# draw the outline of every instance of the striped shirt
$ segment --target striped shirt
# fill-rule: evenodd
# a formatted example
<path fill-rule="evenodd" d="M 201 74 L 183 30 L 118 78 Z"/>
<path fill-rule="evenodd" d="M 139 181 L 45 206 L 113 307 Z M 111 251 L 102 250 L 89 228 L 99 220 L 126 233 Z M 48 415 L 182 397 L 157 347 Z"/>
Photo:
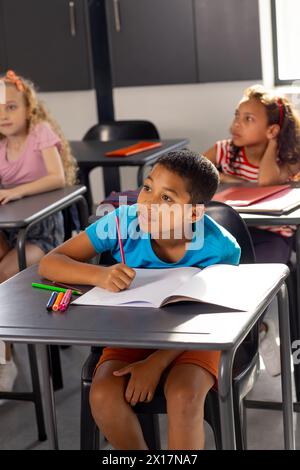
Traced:
<path fill-rule="evenodd" d="M 252 164 L 247 159 L 244 148 L 241 148 L 233 162 L 230 161 L 232 156 L 231 149 L 231 140 L 221 140 L 216 143 L 216 165 L 220 172 L 224 173 L 224 174 L 236 176 L 246 181 L 258 183 L 259 167 Z M 279 234 L 284 237 L 289 237 L 293 235 L 296 228 L 295 226 L 286 226 L 259 226 L 258 228 L 271 231 Z"/>

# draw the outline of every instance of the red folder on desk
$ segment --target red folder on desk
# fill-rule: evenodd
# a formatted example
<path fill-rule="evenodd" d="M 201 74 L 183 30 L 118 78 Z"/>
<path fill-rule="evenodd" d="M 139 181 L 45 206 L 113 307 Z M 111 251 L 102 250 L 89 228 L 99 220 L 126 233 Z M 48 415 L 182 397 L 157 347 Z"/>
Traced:
<path fill-rule="evenodd" d="M 162 142 L 141 141 L 131 146 L 120 148 L 118 149 L 113 151 L 107 152 L 104 154 L 108 157 L 125 157 L 129 156 L 145 151 L 156 148 L 162 146 Z"/>
<path fill-rule="evenodd" d="M 227 204 L 236 207 L 246 207 L 256 203 L 268 197 L 290 188 L 290 185 L 275 185 L 277 186 L 253 187 L 229 188 L 216 194 L 213 198 L 213 200 L 226 203 Z"/>

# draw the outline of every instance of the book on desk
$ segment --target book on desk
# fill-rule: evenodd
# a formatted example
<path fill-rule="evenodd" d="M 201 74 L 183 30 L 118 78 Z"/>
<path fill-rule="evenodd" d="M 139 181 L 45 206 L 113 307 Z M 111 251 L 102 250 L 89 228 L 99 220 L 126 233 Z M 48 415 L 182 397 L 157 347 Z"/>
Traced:
<path fill-rule="evenodd" d="M 278 185 L 276 186 L 271 186 L 239 187 L 232 187 L 218 193 L 213 197 L 213 200 L 226 203 L 239 212 L 246 213 L 277 215 L 283 215 L 300 206 L 300 188 L 287 185 Z"/>
<path fill-rule="evenodd" d="M 201 302 L 217 305 L 239 311 L 248 311 L 257 306 L 266 296 L 270 287 L 270 276 L 275 276 L 276 268 L 270 270 L 270 264 L 261 264 L 258 276 L 257 264 L 243 264 L 238 266 L 223 264 L 217 264 L 204 268 L 188 267 L 157 269 L 135 269 L 136 276 L 129 288 L 119 292 L 110 292 L 99 287 L 95 287 L 71 303 L 74 305 L 85 305 L 131 307 L 145 307 L 160 308 L 175 303 L 184 301 Z"/>
<path fill-rule="evenodd" d="M 162 146 L 161 142 L 144 141 L 140 141 L 135 144 L 125 147 L 120 148 L 113 151 L 107 152 L 106 151 L 105 156 L 110 157 L 126 157 L 157 148 Z"/>

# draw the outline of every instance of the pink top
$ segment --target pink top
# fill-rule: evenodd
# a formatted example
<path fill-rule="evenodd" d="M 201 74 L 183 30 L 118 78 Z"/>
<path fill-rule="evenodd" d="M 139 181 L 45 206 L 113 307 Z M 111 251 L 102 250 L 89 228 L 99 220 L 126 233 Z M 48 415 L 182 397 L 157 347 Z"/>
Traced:
<path fill-rule="evenodd" d="M 60 144 L 61 142 L 59 136 L 55 133 L 47 122 L 41 122 L 35 126 L 33 130 L 27 136 L 22 152 L 17 160 L 13 161 L 8 161 L 6 156 L 7 138 L 0 140 L 0 182 L 3 187 L 14 186 L 31 182 L 47 175 L 47 171 L 42 154 L 42 150 L 55 146 L 60 150 Z"/>

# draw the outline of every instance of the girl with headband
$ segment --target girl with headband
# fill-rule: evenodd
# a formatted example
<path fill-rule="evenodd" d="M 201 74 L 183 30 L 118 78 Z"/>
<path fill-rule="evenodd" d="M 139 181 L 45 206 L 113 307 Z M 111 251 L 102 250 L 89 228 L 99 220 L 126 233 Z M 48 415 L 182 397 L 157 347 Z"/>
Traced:
<path fill-rule="evenodd" d="M 58 126 L 38 99 L 32 83 L 18 76 L 13 71 L 9 71 L 0 79 L 0 204 L 5 204 L 24 197 L 60 188 L 74 183 L 76 178 L 76 166 L 69 147 Z M 27 232 L 26 245 L 26 260 L 28 266 L 39 262 L 43 255 L 64 241 L 64 226 L 62 213 L 59 212 L 32 226 Z M 1 283 L 19 271 L 16 246 L 18 230 L 0 230 L 0 281 Z M 0 391 L 11 391 L 17 373 L 16 367 L 11 355 L 11 348 L 0 341 Z"/>
<path fill-rule="evenodd" d="M 300 163 L 300 119 L 290 102 L 285 98 L 269 92 L 261 85 L 255 85 L 245 90 L 244 96 L 238 105 L 230 128 L 231 139 L 221 140 L 203 154 L 215 164 L 219 171 L 221 183 L 241 183 L 248 181 L 261 186 L 282 184 L 299 179 Z M 271 227 L 249 227 L 253 241 L 257 263 L 282 263 L 287 264 L 290 258 L 294 240 L 295 227 L 291 226 Z M 280 359 L 279 348 L 275 339 L 274 326 L 270 320 L 264 320 L 261 334 L 262 340 L 260 349 L 267 371 L 273 376 L 280 374 Z"/>

